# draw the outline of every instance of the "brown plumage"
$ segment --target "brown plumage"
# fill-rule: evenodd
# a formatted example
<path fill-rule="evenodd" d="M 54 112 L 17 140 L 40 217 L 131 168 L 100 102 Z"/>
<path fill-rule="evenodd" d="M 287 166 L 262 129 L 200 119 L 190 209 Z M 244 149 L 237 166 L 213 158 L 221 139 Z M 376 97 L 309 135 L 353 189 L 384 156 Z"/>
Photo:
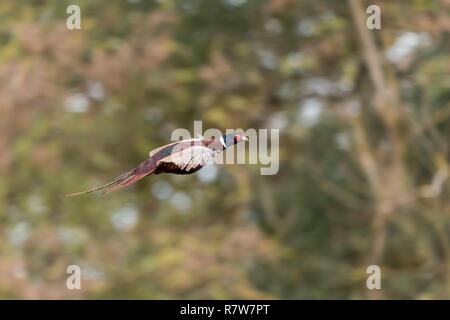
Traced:
<path fill-rule="evenodd" d="M 154 174 L 166 173 L 179 174 L 191 174 L 199 170 L 206 164 L 213 159 L 216 154 L 224 150 L 228 147 L 243 140 L 247 140 L 247 137 L 237 133 L 233 133 L 213 140 L 195 139 L 189 139 L 171 143 L 153 150 L 149 152 L 149 158 L 144 161 L 137 167 L 121 175 L 111 182 L 101 186 L 84 191 L 66 195 L 73 196 L 99 191 L 103 194 L 105 194 L 124 188 L 149 175 Z"/>

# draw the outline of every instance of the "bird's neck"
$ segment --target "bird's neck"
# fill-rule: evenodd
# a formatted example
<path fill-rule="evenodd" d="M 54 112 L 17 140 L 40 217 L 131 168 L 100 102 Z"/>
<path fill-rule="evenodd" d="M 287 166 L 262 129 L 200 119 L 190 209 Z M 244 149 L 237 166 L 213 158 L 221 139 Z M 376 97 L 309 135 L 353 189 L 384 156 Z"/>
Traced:
<path fill-rule="evenodd" d="M 220 140 L 221 139 L 215 139 L 213 140 L 206 140 L 203 142 L 205 146 L 212 150 L 217 151 L 217 152 L 222 151 L 226 149 L 226 145 L 225 147 Z"/>

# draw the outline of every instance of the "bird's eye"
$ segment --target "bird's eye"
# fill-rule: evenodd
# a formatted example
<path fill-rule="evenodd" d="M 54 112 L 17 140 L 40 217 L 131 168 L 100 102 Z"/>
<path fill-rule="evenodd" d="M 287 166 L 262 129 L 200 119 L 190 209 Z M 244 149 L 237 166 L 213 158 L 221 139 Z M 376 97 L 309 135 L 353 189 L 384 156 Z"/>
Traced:
<path fill-rule="evenodd" d="M 241 140 L 241 136 L 239 135 L 235 135 L 234 139 L 235 139 L 236 142 L 239 142 Z"/>

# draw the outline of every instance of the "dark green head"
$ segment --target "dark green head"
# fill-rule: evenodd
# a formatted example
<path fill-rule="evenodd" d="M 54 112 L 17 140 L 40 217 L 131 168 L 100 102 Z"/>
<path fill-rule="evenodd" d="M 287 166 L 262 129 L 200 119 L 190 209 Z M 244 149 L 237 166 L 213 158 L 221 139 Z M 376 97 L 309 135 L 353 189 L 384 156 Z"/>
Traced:
<path fill-rule="evenodd" d="M 219 138 L 221 143 L 224 148 L 225 149 L 231 146 L 240 142 L 241 141 L 248 141 L 248 137 L 242 134 L 233 132 L 235 133 L 230 133 Z"/>

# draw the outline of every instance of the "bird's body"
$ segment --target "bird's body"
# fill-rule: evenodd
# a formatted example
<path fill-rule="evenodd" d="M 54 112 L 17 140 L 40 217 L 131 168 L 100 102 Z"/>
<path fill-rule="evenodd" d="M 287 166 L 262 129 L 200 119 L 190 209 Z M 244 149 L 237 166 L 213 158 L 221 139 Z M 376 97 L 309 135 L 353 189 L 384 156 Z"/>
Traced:
<path fill-rule="evenodd" d="M 248 138 L 238 133 L 232 133 L 213 140 L 206 140 L 202 138 L 188 139 L 175 142 L 169 144 L 150 151 L 148 158 L 135 168 L 123 174 L 108 184 L 81 192 L 68 195 L 71 196 L 100 191 L 104 194 L 126 187 L 147 176 L 153 174 L 169 173 L 174 174 L 191 174 L 203 168 L 208 162 L 212 161 L 215 155 L 232 145 Z"/>

